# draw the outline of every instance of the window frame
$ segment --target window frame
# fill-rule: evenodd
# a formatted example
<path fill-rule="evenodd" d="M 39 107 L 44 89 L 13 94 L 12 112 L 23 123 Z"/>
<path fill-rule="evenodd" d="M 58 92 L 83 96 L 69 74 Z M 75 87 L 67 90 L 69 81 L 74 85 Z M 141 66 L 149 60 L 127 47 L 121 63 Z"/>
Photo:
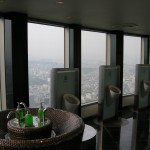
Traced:
<path fill-rule="evenodd" d="M 4 19 L 2 18 L 0 18 L 0 61 L 1 59 L 0 64 L 0 80 L 1 78 L 0 82 L 1 80 L 0 85 L 0 111 L 6 109 L 6 89 L 5 74 L 5 60 L 4 56 L 5 58 L 4 45 Z"/>

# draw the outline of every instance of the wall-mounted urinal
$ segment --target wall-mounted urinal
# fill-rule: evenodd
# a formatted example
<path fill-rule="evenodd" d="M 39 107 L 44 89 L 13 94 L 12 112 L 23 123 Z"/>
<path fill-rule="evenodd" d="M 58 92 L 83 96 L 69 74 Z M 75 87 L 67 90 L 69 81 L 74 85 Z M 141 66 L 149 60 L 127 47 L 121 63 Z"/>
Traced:
<path fill-rule="evenodd" d="M 111 105 L 114 101 L 119 99 L 119 95 L 121 94 L 121 90 L 117 87 L 113 85 L 109 85 L 107 89 L 107 93 L 106 100 L 107 105 Z"/>
<path fill-rule="evenodd" d="M 141 84 L 141 96 L 143 96 L 143 97 L 150 92 L 150 82 L 148 81 L 142 81 Z"/>
<path fill-rule="evenodd" d="M 78 114 L 79 110 L 80 101 L 77 97 L 72 94 L 64 94 L 63 97 L 62 104 L 62 108 L 67 111 Z"/>
<path fill-rule="evenodd" d="M 73 95 L 77 97 L 79 97 L 79 69 L 77 68 L 53 68 L 51 71 L 51 90 L 50 107 L 54 108 L 63 109 L 64 109 L 64 105 L 66 110 L 67 109 L 71 111 L 74 111 L 75 108 L 73 106 L 74 100 L 66 98 L 65 105 L 63 100 L 64 98 L 64 94 L 68 93 Z M 71 110 L 72 108 L 73 110 Z"/>
<path fill-rule="evenodd" d="M 140 109 L 148 107 L 150 104 L 149 99 L 150 93 L 149 95 L 150 91 L 150 65 L 146 64 L 147 65 L 143 64 L 137 64 L 136 66 L 135 81 L 135 94 L 134 103 L 135 109 Z"/>
<path fill-rule="evenodd" d="M 99 89 L 98 112 L 99 120 L 105 120 L 111 118 L 116 117 L 118 113 L 119 97 L 120 93 L 121 95 L 120 84 L 120 66 L 107 66 L 102 65 L 99 69 Z"/>

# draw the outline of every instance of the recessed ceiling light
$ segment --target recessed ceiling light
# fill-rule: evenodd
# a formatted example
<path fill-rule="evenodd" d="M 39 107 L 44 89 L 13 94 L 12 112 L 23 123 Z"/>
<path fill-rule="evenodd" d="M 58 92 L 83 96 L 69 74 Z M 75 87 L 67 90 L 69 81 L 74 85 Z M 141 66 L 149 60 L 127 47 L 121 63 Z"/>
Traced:
<path fill-rule="evenodd" d="M 56 4 L 63 5 L 64 3 L 64 2 L 60 0 L 56 2 L 58 3 Z"/>
<path fill-rule="evenodd" d="M 134 27 L 137 27 L 138 25 L 139 24 L 131 23 L 125 23 L 121 26 L 126 27 L 132 27 L 130 28 Z"/>
<path fill-rule="evenodd" d="M 67 16 L 66 19 L 70 20 L 74 18 L 73 16 Z"/>
<path fill-rule="evenodd" d="M 120 24 L 117 24 L 111 27 L 114 28 L 129 28 L 138 27 L 140 25 L 133 23 L 124 23 Z"/>

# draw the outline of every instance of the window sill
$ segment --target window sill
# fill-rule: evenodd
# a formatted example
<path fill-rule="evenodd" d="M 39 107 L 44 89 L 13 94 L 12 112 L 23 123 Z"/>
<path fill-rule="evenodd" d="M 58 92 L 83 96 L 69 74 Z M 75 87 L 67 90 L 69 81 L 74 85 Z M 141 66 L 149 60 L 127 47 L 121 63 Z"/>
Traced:
<path fill-rule="evenodd" d="M 94 102 L 92 103 L 86 104 L 81 106 L 81 117 L 85 119 L 85 118 L 97 116 L 98 114 L 98 102 Z M 123 96 L 123 101 L 122 105 L 123 107 L 132 106 L 130 107 L 134 106 L 134 95 L 125 95 L 127 96 Z"/>
<path fill-rule="evenodd" d="M 98 112 L 98 104 L 96 101 L 95 103 L 91 103 L 86 105 L 82 105 L 81 110 L 81 117 L 85 119 L 86 118 L 90 117 L 97 116 Z"/>

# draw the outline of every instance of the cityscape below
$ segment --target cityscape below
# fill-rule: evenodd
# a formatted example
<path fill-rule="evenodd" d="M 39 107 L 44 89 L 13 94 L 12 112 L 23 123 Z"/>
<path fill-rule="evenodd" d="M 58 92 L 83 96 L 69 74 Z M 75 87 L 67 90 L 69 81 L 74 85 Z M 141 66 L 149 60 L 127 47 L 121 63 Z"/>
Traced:
<path fill-rule="evenodd" d="M 30 107 L 39 107 L 39 102 L 44 102 L 45 107 L 50 107 L 49 103 L 51 96 L 51 70 L 53 68 L 63 68 L 63 63 L 54 62 L 50 61 L 44 61 L 40 60 L 42 61 L 29 61 L 29 97 Z M 99 67 L 95 68 L 95 65 L 91 66 L 86 65 L 86 68 L 82 66 L 81 79 L 81 104 L 83 105 L 88 103 L 92 103 L 98 101 L 99 77 Z M 135 82 L 135 66 L 133 65 L 124 65 L 124 69 L 123 88 L 123 95 L 127 95 L 134 94 Z"/>

